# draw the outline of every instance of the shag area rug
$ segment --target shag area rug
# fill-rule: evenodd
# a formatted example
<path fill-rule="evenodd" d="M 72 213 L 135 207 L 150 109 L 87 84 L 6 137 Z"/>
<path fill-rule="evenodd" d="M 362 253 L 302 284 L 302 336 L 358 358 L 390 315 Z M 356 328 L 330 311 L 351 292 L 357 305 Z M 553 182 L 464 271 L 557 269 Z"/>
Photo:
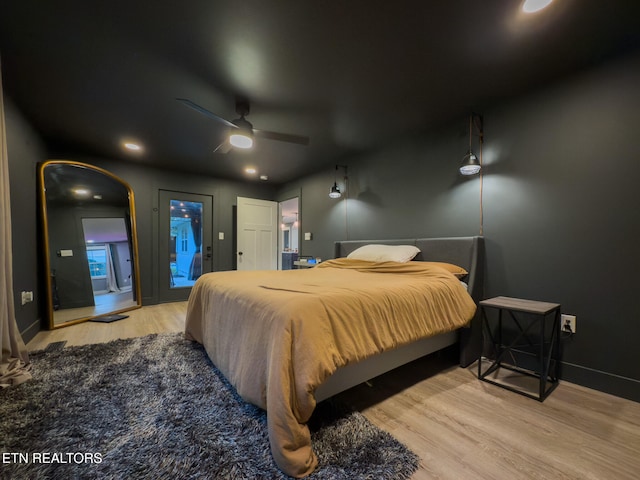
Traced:
<path fill-rule="evenodd" d="M 4 479 L 281 479 L 289 478 L 278 470 L 270 454 L 265 412 L 243 401 L 210 361 L 202 347 L 183 338 L 182 334 L 162 334 L 101 344 L 38 351 L 31 354 L 34 380 L 0 391 L 0 476 Z M 310 424 L 314 449 L 319 458 L 319 466 L 309 479 L 406 479 L 417 469 L 417 456 L 388 434 L 374 426 L 362 415 L 330 401 L 319 403 Z"/>

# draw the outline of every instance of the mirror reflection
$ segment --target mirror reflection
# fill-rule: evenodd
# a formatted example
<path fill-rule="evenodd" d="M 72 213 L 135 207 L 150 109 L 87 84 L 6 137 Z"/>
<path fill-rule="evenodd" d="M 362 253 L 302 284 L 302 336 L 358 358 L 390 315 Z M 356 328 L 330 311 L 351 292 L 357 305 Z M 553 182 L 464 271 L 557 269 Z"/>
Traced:
<path fill-rule="evenodd" d="M 299 198 L 295 197 L 279 203 L 280 219 L 280 239 L 279 243 L 281 249 L 280 268 L 286 270 L 297 268 L 299 255 Z"/>
<path fill-rule="evenodd" d="M 137 242 L 133 193 L 128 184 L 109 172 L 94 166 L 77 162 L 51 160 L 40 165 L 39 174 L 46 272 L 49 278 L 46 288 L 48 298 L 49 326 L 55 328 L 92 319 L 104 319 L 105 315 L 120 313 L 141 306 L 137 254 Z"/>

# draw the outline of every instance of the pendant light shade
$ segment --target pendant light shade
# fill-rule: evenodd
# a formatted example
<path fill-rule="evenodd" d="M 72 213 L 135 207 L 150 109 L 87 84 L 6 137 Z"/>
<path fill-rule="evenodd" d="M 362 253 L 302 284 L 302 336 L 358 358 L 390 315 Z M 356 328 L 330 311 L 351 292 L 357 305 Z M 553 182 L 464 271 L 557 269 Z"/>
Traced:
<path fill-rule="evenodd" d="M 481 172 L 482 166 L 481 160 L 482 156 L 483 130 L 483 117 L 480 115 L 472 113 L 469 118 L 469 147 L 467 152 L 463 159 L 459 169 L 460 174 L 467 176 L 475 175 Z M 472 151 L 473 128 L 475 122 L 477 127 L 480 147 L 480 161 Z"/>
<path fill-rule="evenodd" d="M 481 169 L 481 166 L 475 154 L 469 150 L 464 157 L 461 165 L 459 170 L 462 175 L 474 175 L 479 173 Z"/>
<path fill-rule="evenodd" d="M 344 178 L 343 176 L 345 188 L 346 190 L 347 186 L 348 179 L 347 172 L 347 165 L 336 165 L 335 170 L 334 183 L 332 187 L 330 188 L 329 197 L 333 199 L 337 199 L 342 197 L 342 193 L 340 189 L 337 184 L 337 173 L 339 168 L 344 168 Z"/>
<path fill-rule="evenodd" d="M 334 182 L 334 184 L 331 188 L 330 190 L 329 197 L 335 199 L 340 198 L 342 195 L 340 190 L 337 185 L 337 182 Z"/>

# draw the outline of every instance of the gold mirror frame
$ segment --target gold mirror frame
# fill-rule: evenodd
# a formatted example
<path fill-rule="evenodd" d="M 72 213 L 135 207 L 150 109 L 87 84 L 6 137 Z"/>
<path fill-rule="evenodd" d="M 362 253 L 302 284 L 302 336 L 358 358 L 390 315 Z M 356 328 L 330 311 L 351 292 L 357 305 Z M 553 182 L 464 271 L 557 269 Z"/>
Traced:
<path fill-rule="evenodd" d="M 110 172 L 96 166 L 68 160 L 49 160 L 40 164 L 38 168 L 39 197 L 42 233 L 44 283 L 47 300 L 48 329 L 53 329 L 76 324 L 107 315 L 113 315 L 142 307 L 141 297 L 134 193 L 129 184 Z M 110 249 L 120 245 L 116 250 L 129 254 L 129 258 L 117 263 L 124 279 L 130 278 L 130 289 L 126 284 L 121 290 L 117 284 L 114 288 L 118 292 L 106 305 L 98 306 L 95 282 L 109 276 L 94 276 L 90 273 L 87 242 L 85 227 L 107 225 L 113 222 L 120 228 L 118 234 L 121 238 L 115 243 L 108 242 Z M 71 281 L 64 285 L 67 292 L 73 290 L 66 298 L 77 295 L 83 305 L 79 308 L 71 301 L 63 302 L 59 296 L 58 270 L 66 268 L 64 262 L 73 262 L 72 275 L 66 274 Z M 54 206 L 56 223 L 62 223 L 55 235 L 55 245 L 51 244 L 51 229 Z M 58 231 L 72 231 L 65 243 L 60 241 L 62 234 Z M 130 274 L 125 278 L 127 271 L 125 262 L 129 262 Z M 128 297 L 127 292 L 131 292 L 131 299 L 118 300 L 122 297 Z M 61 205 L 68 207 L 67 215 L 63 213 Z M 84 194 L 78 193 L 78 187 L 84 187 Z M 123 235 L 127 242 L 128 250 L 124 248 Z M 104 268 L 111 262 L 111 254 L 104 254 L 110 256 Z M 90 295 L 94 305 L 88 305 Z M 104 252 L 108 248 L 104 242 Z M 68 229 L 63 227 L 67 221 Z M 57 263 L 51 263 L 54 257 Z"/>

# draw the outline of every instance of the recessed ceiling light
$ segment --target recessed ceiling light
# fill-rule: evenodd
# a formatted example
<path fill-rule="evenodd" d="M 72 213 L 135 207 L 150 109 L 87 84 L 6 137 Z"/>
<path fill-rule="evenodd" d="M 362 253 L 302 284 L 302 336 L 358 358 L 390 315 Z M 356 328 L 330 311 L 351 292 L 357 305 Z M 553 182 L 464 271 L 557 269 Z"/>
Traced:
<path fill-rule="evenodd" d="M 264 181 L 268 180 L 268 176 L 266 175 L 261 175 L 259 178 Z"/>
<path fill-rule="evenodd" d="M 258 171 L 255 168 L 251 167 L 248 167 L 244 169 L 247 174 L 254 174 Z"/>
<path fill-rule="evenodd" d="M 526 13 L 533 13 L 541 10 L 545 8 L 551 4 L 553 0 L 525 0 L 522 7 L 522 11 Z"/>
<path fill-rule="evenodd" d="M 121 146 L 125 149 L 131 152 L 141 153 L 143 150 L 143 148 L 141 144 L 135 141 L 127 139 L 121 142 Z"/>

